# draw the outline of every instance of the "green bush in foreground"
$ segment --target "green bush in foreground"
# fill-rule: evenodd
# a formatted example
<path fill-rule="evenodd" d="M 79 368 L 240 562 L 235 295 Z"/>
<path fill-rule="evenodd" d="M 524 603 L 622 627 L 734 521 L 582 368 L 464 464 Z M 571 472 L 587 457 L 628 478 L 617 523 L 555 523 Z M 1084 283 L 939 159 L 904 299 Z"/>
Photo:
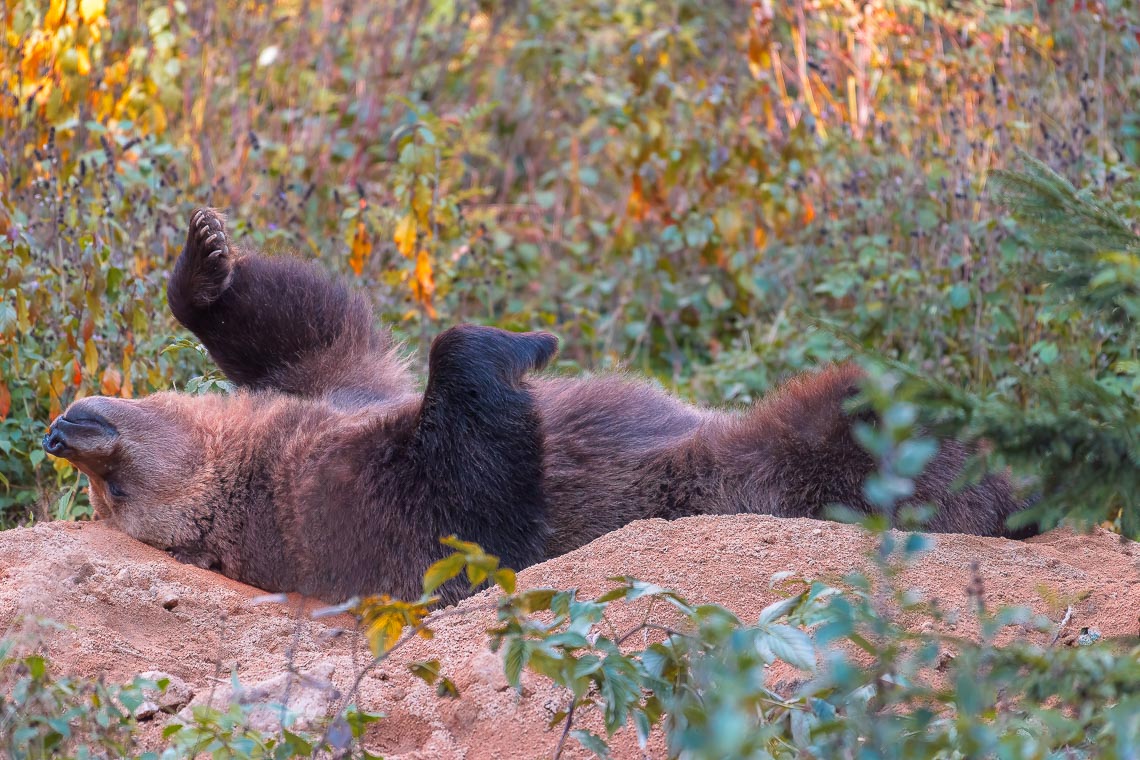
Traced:
<path fill-rule="evenodd" d="M 595 599 L 581 599 L 574 590 L 535 589 L 499 597 L 491 644 L 503 651 L 506 676 L 517 687 L 524 668 L 545 676 L 566 689 L 566 705 L 550 725 L 561 733 L 555 756 L 573 739 L 604 758 L 610 735 L 631 725 L 643 747 L 654 727 L 664 729 L 669 756 L 689 758 L 850 757 L 912 758 L 959 757 L 1045 758 L 1060 757 L 1135 758 L 1140 749 L 1140 646 L 1119 642 L 1072 648 L 994 643 L 994 635 L 1007 626 L 1039 631 L 1056 629 L 1055 623 L 1018 608 L 988 611 L 980 585 L 974 596 L 981 619 L 981 641 L 938 633 L 915 633 L 899 624 L 898 613 L 921 613 L 941 622 L 939 611 L 893 583 L 894 570 L 919 555 L 927 542 L 922 536 L 881 533 L 874 577 L 851 575 L 837 588 L 776 575 L 772 583 L 789 594 L 764 610 L 756 621 L 744 621 L 718 604 L 695 604 L 668 590 L 630 578 L 615 578 L 615 588 Z M 251 706 L 195 710 L 192 721 L 166 728 L 164 749 L 141 756 L 133 742 L 136 725 L 127 708 L 139 702 L 140 683 L 121 688 L 51 676 L 42 657 L 7 657 L 0 661 L 0 722 L 10 758 L 70 757 L 231 758 L 368 757 L 358 744 L 366 723 L 378 718 L 346 705 L 323 731 L 259 733 L 246 725 Z M 409 638 L 428 631 L 435 617 L 429 613 L 402 637 L 389 641 L 386 626 L 376 628 L 377 664 Z M 779 659 L 803 671 L 801 683 L 777 692 L 765 684 L 766 667 Z M 646 605 L 642 623 L 616 631 L 606 618 L 611 605 L 622 601 Z M 436 661 L 410 663 L 411 672 L 437 685 L 442 699 L 456 691 Z M 467 544 L 444 575 L 462 572 L 480 552 Z M 588 709 L 603 717 L 604 736 L 581 728 L 579 717 Z M 357 608 L 362 614 L 390 615 L 396 602 L 373 600 Z"/>
<path fill-rule="evenodd" d="M 1014 265 L 1027 257 L 983 201 L 983 178 L 1024 146 L 1076 181 L 1137 209 L 1140 82 L 1134 1 L 1073 2 L 710 2 L 706 0 L 522 0 L 506 3 L 394 0 L 323 3 L 231 1 L 222 14 L 208 4 L 166 0 L 8 0 L 0 5 L 0 398 L 0 527 L 88 514 L 76 471 L 42 453 L 38 443 L 54 415 L 77 397 L 98 393 L 129 396 L 177 387 L 204 368 L 193 352 L 162 352 L 177 336 L 162 290 L 194 206 L 207 203 L 226 209 L 239 244 L 312 258 L 366 290 L 385 322 L 418 348 L 458 320 L 559 332 L 568 368 L 607 369 L 626 362 L 691 397 L 713 403 L 752 401 L 789 374 L 847 355 L 832 335 L 808 332 L 800 314 L 829 317 L 868 347 L 977 392 L 988 392 L 1018 368 L 1046 367 L 1061 344 L 1095 354 L 1099 338 L 1080 314 L 1042 314 L 1040 285 L 1028 287 Z"/>

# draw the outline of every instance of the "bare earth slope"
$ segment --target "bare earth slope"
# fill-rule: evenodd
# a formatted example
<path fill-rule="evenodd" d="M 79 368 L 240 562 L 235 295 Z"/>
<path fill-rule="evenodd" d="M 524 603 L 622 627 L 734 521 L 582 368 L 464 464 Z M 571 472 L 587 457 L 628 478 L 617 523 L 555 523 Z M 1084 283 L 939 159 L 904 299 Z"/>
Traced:
<path fill-rule="evenodd" d="M 297 622 L 304 600 L 292 599 L 287 605 L 255 603 L 261 592 L 205 570 L 187 566 L 102 525 L 55 523 L 0 533 L 0 628 L 35 640 L 62 672 L 124 680 L 144 671 L 160 671 L 184 680 L 198 703 L 227 698 L 229 673 L 235 666 L 243 684 L 262 684 L 260 695 L 271 695 L 284 683 L 291 648 L 294 668 L 313 677 L 291 688 L 292 707 L 313 717 L 324 713 L 367 660 L 352 631 L 337 636 L 337 626 L 352 628 L 348 617 Z M 735 516 L 639 521 L 569 554 L 521 572 L 518 587 L 580 588 L 582 596 L 596 595 L 611 587 L 606 577 L 629 574 L 677 590 L 692 601 L 722 603 L 747 621 L 779 596 L 768 587 L 771 574 L 788 569 L 806 578 L 835 579 L 849 570 L 865 567 L 869 539 L 856 528 L 831 523 L 760 516 Z M 369 747 L 388 756 L 436 758 L 549 757 L 559 734 L 546 728 L 549 717 L 565 707 L 565 695 L 537 676 L 525 675 L 522 696 L 506 686 L 499 657 L 487 651 L 484 632 L 493 619 L 490 591 L 460 605 L 470 612 L 439 621 L 434 641 L 414 641 L 361 681 L 359 705 L 389 715 L 368 734 Z M 1107 637 L 1137 634 L 1140 605 L 1140 548 L 1101 530 L 1086 536 L 1059 530 L 1025 543 L 958 535 L 937 535 L 934 547 L 904 576 L 904 582 L 962 614 L 958 633 L 977 631 L 965 593 L 977 560 L 989 605 L 1024 604 L 1059 621 L 1066 603 L 1074 608 L 1066 634 L 1088 625 Z M 458 700 L 441 699 L 405 671 L 408 662 L 436 657 L 462 692 Z M 617 757 L 639 757 L 633 737 L 620 734 L 612 743 Z M 618 628 L 638 620 L 642 609 L 631 606 L 614 612 Z M 66 624 L 61 630 L 33 625 L 37 617 Z M 597 715 L 584 714 L 581 726 L 599 729 Z M 153 737 L 169 717 L 161 713 L 147 734 Z M 576 747 L 563 756 L 587 756 Z M 1059 609 L 1045 598 L 1063 599 Z"/>

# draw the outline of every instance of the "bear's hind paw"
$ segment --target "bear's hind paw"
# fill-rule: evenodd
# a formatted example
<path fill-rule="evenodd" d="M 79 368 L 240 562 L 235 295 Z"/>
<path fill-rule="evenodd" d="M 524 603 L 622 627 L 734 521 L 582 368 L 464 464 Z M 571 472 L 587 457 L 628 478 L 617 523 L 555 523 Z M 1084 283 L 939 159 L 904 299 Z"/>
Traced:
<path fill-rule="evenodd" d="M 195 304 L 199 306 L 208 306 L 218 299 L 229 284 L 232 273 L 232 254 L 225 228 L 224 217 L 217 211 L 210 208 L 198 208 L 191 216 L 186 246 L 183 255 L 191 266 L 192 277 L 190 283 Z"/>

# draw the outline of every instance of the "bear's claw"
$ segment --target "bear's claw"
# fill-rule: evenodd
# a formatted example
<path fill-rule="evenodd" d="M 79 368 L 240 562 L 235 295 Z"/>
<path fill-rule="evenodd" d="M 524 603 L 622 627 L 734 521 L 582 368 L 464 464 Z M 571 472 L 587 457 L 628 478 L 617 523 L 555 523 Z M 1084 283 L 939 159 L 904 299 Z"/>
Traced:
<path fill-rule="evenodd" d="M 211 305 L 228 286 L 232 273 L 231 251 L 226 234 L 223 217 L 216 210 L 209 208 L 199 208 L 192 212 L 184 256 L 193 273 L 191 283 L 194 303 L 200 307 Z"/>

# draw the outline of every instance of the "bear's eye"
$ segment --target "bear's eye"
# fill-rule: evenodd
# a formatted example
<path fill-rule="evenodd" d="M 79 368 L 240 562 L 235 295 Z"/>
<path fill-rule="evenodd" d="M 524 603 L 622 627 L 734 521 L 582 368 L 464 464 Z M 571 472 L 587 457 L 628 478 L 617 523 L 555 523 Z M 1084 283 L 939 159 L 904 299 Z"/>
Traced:
<path fill-rule="evenodd" d="M 108 481 L 106 482 L 108 494 L 115 499 L 122 499 L 126 497 L 126 493 L 115 481 Z"/>

